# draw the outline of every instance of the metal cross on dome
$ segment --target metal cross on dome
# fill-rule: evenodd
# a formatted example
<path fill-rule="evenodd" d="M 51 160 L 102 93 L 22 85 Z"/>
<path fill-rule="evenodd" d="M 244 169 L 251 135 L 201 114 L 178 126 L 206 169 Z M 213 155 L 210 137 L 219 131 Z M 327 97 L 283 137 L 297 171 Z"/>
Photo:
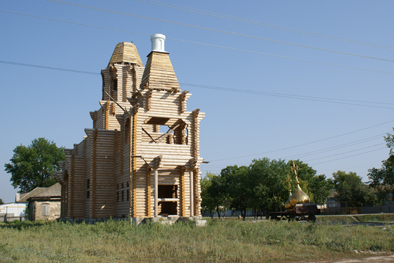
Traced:
<path fill-rule="evenodd" d="M 297 184 L 298 182 L 298 178 L 297 171 L 299 168 L 295 163 L 295 161 L 293 161 L 293 167 L 291 168 L 291 172 L 294 172 L 295 173 Z"/>

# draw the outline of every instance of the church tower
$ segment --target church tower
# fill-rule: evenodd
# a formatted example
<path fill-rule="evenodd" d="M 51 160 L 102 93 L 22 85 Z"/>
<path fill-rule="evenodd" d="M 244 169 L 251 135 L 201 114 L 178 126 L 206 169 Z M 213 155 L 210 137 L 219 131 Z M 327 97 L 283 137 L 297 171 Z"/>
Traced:
<path fill-rule="evenodd" d="M 93 129 L 84 129 L 87 135 L 81 143 L 75 144 L 73 149 L 66 149 L 66 161 L 60 164 L 62 169 L 55 176 L 62 186 L 62 218 L 83 218 L 91 220 L 99 220 L 111 217 L 116 218 L 128 217 L 138 220 L 145 218 L 172 217 L 201 217 L 200 165 L 204 161 L 199 155 L 199 125 L 204 116 L 199 110 L 187 111 L 187 101 L 192 94 L 181 90 L 168 53 L 164 49 L 165 36 L 160 34 L 151 35 L 152 50 L 144 67 L 134 44 L 126 42 L 117 44 L 107 68 L 102 70 L 102 97 L 99 109 L 90 113 L 93 121 Z"/>

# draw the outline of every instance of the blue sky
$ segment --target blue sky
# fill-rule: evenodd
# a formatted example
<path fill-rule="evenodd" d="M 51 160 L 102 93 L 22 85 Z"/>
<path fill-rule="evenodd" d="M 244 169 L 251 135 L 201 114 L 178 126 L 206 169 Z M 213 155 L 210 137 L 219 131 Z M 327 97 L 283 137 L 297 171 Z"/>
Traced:
<path fill-rule="evenodd" d="M 394 77 L 394 1 L 337 0 L 331 1 L 223 1 L 140 0 L 92 1 L 85 0 L 69 2 L 51 1 L 3 0 L 0 4 L 0 69 L 2 83 L 0 161 L 3 167 L 13 155 L 12 151 L 18 144 L 28 145 L 35 138 L 44 137 L 68 148 L 81 141 L 85 129 L 93 126 L 88 112 L 98 109 L 101 92 L 100 70 L 106 67 L 117 42 L 134 41 L 144 64 L 150 51 L 150 34 L 161 33 L 167 35 L 166 46 L 182 89 L 191 91 L 192 95 L 188 102 L 188 110 L 200 109 L 207 114 L 201 123 L 200 140 L 201 156 L 211 163 L 202 166 L 203 175 L 208 171 L 216 173 L 228 165 L 248 165 L 254 158 L 287 159 L 299 159 L 309 164 L 319 173 L 331 177 L 336 170 L 354 171 L 366 181 L 369 168 L 378 167 L 389 154 L 382 137 L 394 127 L 393 81 Z M 16 191 L 9 182 L 10 176 L 2 168 L 0 172 L 0 198 L 7 202 L 13 201 Z M 89 74 L 19 65 L 25 64 L 95 73 Z M 207 15 L 198 10 L 212 12 Z M 85 7 L 68 4 L 76 3 Z"/>

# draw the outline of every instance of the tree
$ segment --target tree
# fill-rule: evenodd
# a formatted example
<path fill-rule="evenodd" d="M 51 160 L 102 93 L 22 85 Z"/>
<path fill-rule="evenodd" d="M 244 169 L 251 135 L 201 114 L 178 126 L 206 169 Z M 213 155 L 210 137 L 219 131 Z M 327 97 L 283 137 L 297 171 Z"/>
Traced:
<path fill-rule="evenodd" d="M 394 155 L 394 134 L 389 134 L 388 132 L 387 137 L 384 137 L 384 138 L 386 142 L 387 147 L 390 148 L 390 153 L 388 154 L 393 155 Z M 394 127 L 392 128 L 393 130 L 394 132 Z"/>
<path fill-rule="evenodd" d="M 208 190 L 212 183 L 212 178 L 216 176 L 215 174 L 208 172 L 207 172 L 205 177 L 201 179 L 200 185 L 201 183 L 201 195 L 202 201 L 201 205 L 202 209 L 202 215 L 203 215 L 208 211 L 210 212 L 212 219 L 215 208 L 215 206 L 213 198 L 209 194 Z"/>
<path fill-rule="evenodd" d="M 207 172 L 206 176 L 201 180 L 201 187 L 202 207 L 204 211 L 209 211 L 212 218 L 215 211 L 216 211 L 219 219 L 221 218 L 222 214 L 226 212 L 231 206 L 231 199 L 227 190 L 226 180 L 221 175 L 217 175 Z"/>
<path fill-rule="evenodd" d="M 13 150 L 14 154 L 9 163 L 5 163 L 5 171 L 11 174 L 11 181 L 14 188 L 19 187 L 20 189 L 19 193 L 25 193 L 30 191 L 37 187 L 48 187 L 56 183 L 56 181 L 52 174 L 59 170 L 58 161 L 64 161 L 65 152 L 63 148 L 58 148 L 54 142 L 46 140 L 45 138 L 39 138 L 32 141 L 31 145 L 27 146 L 20 145 Z"/>
<path fill-rule="evenodd" d="M 0 199 L 0 205 L 3 204 L 4 204 L 4 203 L 2 199 Z"/>
<path fill-rule="evenodd" d="M 284 202 L 288 199 L 289 193 L 288 183 L 290 178 L 291 188 L 294 192 L 296 185 L 294 176 L 290 176 L 290 170 L 293 164 L 293 161 L 286 162 L 283 160 L 270 160 L 266 158 L 254 159 L 249 166 L 228 166 L 222 170 L 219 176 L 212 178 L 212 183 L 208 188 L 209 195 L 216 207 L 215 209 L 220 215 L 220 207 L 227 203 L 231 203 L 231 207 L 240 211 L 244 221 L 247 209 L 254 209 L 256 218 L 258 212 L 266 211 L 267 215 L 271 211 L 277 211 L 283 208 Z M 300 160 L 294 161 L 298 168 L 298 175 L 301 188 L 308 194 L 312 200 L 318 203 L 324 203 L 332 190 L 332 182 L 326 179 L 324 175 L 316 176 L 316 171 Z"/>
<path fill-rule="evenodd" d="M 341 203 L 347 203 L 351 207 L 356 207 L 361 206 L 367 203 L 373 203 L 375 199 L 375 195 L 371 191 L 369 187 L 362 182 L 362 178 L 355 173 L 351 172 L 347 173 L 343 171 L 338 171 L 333 174 L 334 182 L 334 186 L 336 190 Z"/>
<path fill-rule="evenodd" d="M 267 212 L 272 211 L 276 211 L 283 207 L 285 201 L 287 200 L 289 192 L 286 182 L 290 169 L 284 160 L 274 160 L 270 161 L 267 157 L 262 159 L 255 159 L 250 166 L 249 172 L 250 188 L 252 189 L 250 206 L 257 212 L 258 210 Z"/>
<path fill-rule="evenodd" d="M 374 167 L 368 170 L 369 186 L 373 188 L 377 191 L 378 202 L 381 204 L 388 200 L 390 192 L 394 197 L 394 134 L 387 134 L 387 137 L 384 137 L 387 147 L 390 148 L 389 155 L 387 160 L 382 161 L 382 167 L 379 169 Z"/>
<path fill-rule="evenodd" d="M 326 179 L 325 175 L 318 175 L 313 177 L 312 177 L 310 182 L 309 183 L 309 190 L 312 194 L 311 202 L 313 202 L 317 204 L 322 204 L 326 203 L 327 199 L 331 194 L 333 190 L 334 184 L 332 180 L 328 179 Z"/>
<path fill-rule="evenodd" d="M 220 174 L 221 180 L 221 186 L 226 192 L 231 200 L 231 207 L 236 209 L 240 211 L 244 221 L 245 219 L 247 210 L 250 206 L 252 197 L 252 191 L 250 182 L 248 176 L 248 167 L 244 166 L 239 166 L 235 165 L 233 166 L 227 166 L 226 168 L 222 169 Z"/>
<path fill-rule="evenodd" d="M 226 211 L 230 208 L 230 197 L 228 192 L 226 188 L 227 188 L 226 182 L 224 178 L 220 175 L 219 176 L 215 176 L 212 178 L 212 182 L 209 188 L 208 187 L 208 192 L 212 200 L 212 204 L 214 208 L 217 213 L 219 220 L 220 218 L 222 213 L 224 213 L 223 217 L 224 216 Z"/>

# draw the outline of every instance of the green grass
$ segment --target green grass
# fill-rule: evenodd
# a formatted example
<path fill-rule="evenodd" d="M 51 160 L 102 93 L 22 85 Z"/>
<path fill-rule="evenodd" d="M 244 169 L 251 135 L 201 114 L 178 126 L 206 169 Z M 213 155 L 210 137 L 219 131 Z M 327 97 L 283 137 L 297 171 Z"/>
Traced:
<path fill-rule="evenodd" d="M 131 225 L 126 221 L 109 221 L 95 225 L 33 222 L 0 223 L 0 261 L 9 262 L 187 262 L 276 262 L 304 260 L 320 260 L 336 258 L 357 257 L 353 250 L 394 252 L 394 230 L 390 227 L 383 228 L 359 226 L 351 227 L 339 225 L 318 224 L 291 222 L 262 221 L 257 223 L 245 222 L 238 220 L 208 220 L 208 225 L 204 227 L 196 227 L 190 224 L 163 225 L 156 223 L 137 226 Z"/>
<path fill-rule="evenodd" d="M 363 215 L 355 215 L 354 217 L 361 222 L 381 222 L 390 223 L 394 223 L 394 214 L 367 214 Z"/>
<path fill-rule="evenodd" d="M 320 222 L 344 222 L 346 223 L 357 222 L 357 220 L 360 222 L 373 222 L 390 223 L 394 223 L 394 214 L 364 214 L 360 215 L 327 215 L 317 216 L 317 221 Z"/>
<path fill-rule="evenodd" d="M 347 223 L 358 222 L 353 218 L 351 217 L 354 215 L 323 215 L 321 216 L 316 216 L 317 222 L 343 222 Z"/>

